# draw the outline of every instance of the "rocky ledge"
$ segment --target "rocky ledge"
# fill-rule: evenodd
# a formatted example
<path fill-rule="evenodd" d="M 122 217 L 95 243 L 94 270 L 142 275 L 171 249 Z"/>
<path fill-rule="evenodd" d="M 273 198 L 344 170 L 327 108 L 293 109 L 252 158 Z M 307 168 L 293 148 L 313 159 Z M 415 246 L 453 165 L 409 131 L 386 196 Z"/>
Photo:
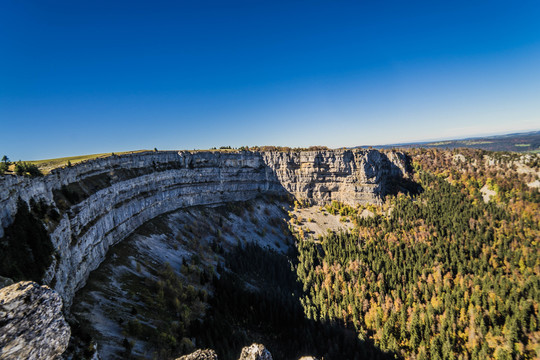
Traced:
<path fill-rule="evenodd" d="M 70 328 L 62 314 L 62 300 L 58 294 L 47 286 L 40 286 L 36 283 L 27 281 L 14 284 L 0 289 L 0 359 L 55 359 L 60 357 L 67 347 L 71 333 Z"/>
<path fill-rule="evenodd" d="M 260 344 L 254 344 L 243 348 L 240 355 L 239 360 L 273 360 L 272 356 L 268 350 L 264 346 Z M 188 355 L 182 356 L 176 360 L 218 360 L 217 354 L 212 350 L 207 349 L 205 350 L 198 350 Z M 312 357 L 303 357 L 299 360 L 318 360 Z"/>

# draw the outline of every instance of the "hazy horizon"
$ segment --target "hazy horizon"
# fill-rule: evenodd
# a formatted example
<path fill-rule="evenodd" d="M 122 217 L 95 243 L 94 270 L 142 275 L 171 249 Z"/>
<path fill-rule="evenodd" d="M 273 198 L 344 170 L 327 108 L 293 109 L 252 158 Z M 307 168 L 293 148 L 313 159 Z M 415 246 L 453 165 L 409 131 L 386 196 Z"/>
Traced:
<path fill-rule="evenodd" d="M 540 129 L 536 129 L 528 130 L 526 129 L 522 131 L 517 131 L 479 134 L 468 136 L 453 138 L 444 138 L 422 139 L 414 141 L 395 143 L 363 144 L 348 146 L 343 146 L 329 147 L 330 149 L 351 148 L 360 147 L 360 148 L 397 145 L 418 144 L 427 144 L 440 141 L 460 140 L 482 138 L 487 138 L 495 136 L 501 136 L 515 134 L 523 134 L 539 132 Z M 105 151 L 90 153 L 70 153 L 48 158 L 16 159 L 9 157 L 10 161 L 16 161 L 20 160 L 25 161 L 47 160 L 52 159 L 90 155 L 113 153 L 133 152 L 146 150 L 147 151 L 153 151 L 155 148 L 132 148 L 128 149 L 118 149 L 114 151 Z M 193 150 L 200 151 L 216 149 L 230 146 L 234 149 L 238 149 L 244 145 L 234 146 L 226 144 L 220 144 L 205 148 L 164 148 L 156 149 L 159 151 L 180 151 L 184 150 L 188 151 Z M 279 145 L 273 144 L 254 144 L 253 146 L 281 146 L 294 148 L 294 146 L 290 146 L 286 144 Z M 305 146 L 305 148 L 313 146 L 326 146 L 319 144 L 312 144 Z"/>

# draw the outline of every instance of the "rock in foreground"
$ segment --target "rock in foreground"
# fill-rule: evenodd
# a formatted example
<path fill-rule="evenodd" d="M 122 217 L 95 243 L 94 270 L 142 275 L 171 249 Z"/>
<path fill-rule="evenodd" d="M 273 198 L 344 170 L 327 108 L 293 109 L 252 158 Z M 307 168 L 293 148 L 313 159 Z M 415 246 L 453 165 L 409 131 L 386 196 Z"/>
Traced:
<path fill-rule="evenodd" d="M 71 332 L 70 328 L 62 314 L 62 301 L 59 295 L 53 290 L 46 286 L 40 286 L 33 282 L 28 281 L 17 283 L 0 289 L 0 359 L 57 359 L 67 348 Z"/>
<path fill-rule="evenodd" d="M 188 355 L 184 355 L 176 360 L 216 360 L 218 359 L 217 355 L 214 350 L 204 349 L 206 350 L 198 350 Z"/>
<path fill-rule="evenodd" d="M 239 360 L 272 360 L 272 357 L 270 353 L 263 345 L 259 344 L 254 344 L 243 348 L 240 356 Z M 176 360 L 218 360 L 217 354 L 212 350 L 198 350 L 190 354 L 183 356 Z"/>
<path fill-rule="evenodd" d="M 259 344 L 252 344 L 251 346 L 243 348 L 240 356 L 239 360 L 272 360 L 272 357 L 270 353 L 263 345 Z"/>

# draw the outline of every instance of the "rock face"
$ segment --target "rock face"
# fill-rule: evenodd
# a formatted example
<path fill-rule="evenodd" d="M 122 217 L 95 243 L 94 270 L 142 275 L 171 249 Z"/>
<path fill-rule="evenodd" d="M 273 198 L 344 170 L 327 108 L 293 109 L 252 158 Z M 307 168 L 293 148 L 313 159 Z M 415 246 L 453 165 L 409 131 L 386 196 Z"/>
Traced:
<path fill-rule="evenodd" d="M 240 356 L 239 360 L 272 360 L 272 357 L 270 353 L 263 345 L 259 344 L 252 344 L 251 346 L 243 348 Z"/>
<path fill-rule="evenodd" d="M 62 314 L 62 300 L 58 294 L 46 286 L 40 286 L 33 282 L 20 282 L 0 289 L 0 359 L 55 359 L 60 357 L 67 347 L 71 332 Z"/>
<path fill-rule="evenodd" d="M 103 260 L 109 247 L 122 240 L 146 221 L 173 210 L 196 205 L 214 205 L 232 201 L 250 200 L 261 194 L 290 194 L 300 199 L 307 199 L 316 204 L 337 200 L 352 204 L 379 202 L 386 192 L 392 179 L 404 176 L 406 172 L 405 156 L 397 152 L 382 153 L 374 150 L 329 150 L 298 152 L 151 152 L 103 158 L 52 171 L 45 177 L 32 179 L 15 176 L 0 177 L 0 239 L 4 233 L 4 228 L 11 224 L 17 212 L 17 198 L 29 204 L 33 202 L 60 214 L 58 222 L 48 222 L 48 230 L 56 254 L 52 263 L 44 275 L 43 282 L 52 286 L 63 298 L 66 306 L 70 305 L 75 291 L 83 286 L 90 272 L 98 267 Z"/>
<path fill-rule="evenodd" d="M 406 159 L 404 154 L 396 152 L 384 153 L 377 151 L 345 150 L 335 150 L 333 151 L 278 152 L 270 152 L 262 153 L 265 163 L 269 166 L 283 188 L 298 199 L 307 199 L 316 204 L 323 204 L 335 200 L 347 203 L 351 205 L 380 202 L 382 196 L 386 194 L 388 181 L 394 178 L 402 178 L 406 173 Z"/>

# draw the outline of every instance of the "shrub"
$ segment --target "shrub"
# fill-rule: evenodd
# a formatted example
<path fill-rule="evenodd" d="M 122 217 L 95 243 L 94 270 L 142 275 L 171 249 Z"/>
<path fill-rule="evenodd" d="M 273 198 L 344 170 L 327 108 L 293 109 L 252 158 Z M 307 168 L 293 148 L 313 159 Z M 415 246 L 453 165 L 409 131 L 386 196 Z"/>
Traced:
<path fill-rule="evenodd" d="M 38 169 L 37 165 L 19 161 L 15 164 L 15 173 L 20 176 L 25 176 L 34 177 L 43 176 L 43 173 Z"/>

